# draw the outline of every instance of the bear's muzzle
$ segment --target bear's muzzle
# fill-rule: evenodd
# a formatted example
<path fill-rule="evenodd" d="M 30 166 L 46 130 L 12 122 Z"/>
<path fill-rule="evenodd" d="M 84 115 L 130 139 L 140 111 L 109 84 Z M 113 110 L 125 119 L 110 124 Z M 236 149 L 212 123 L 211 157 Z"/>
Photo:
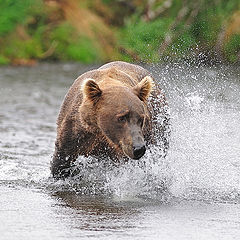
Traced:
<path fill-rule="evenodd" d="M 146 150 L 146 149 L 145 145 L 140 146 L 138 145 L 139 146 L 134 146 L 133 149 L 133 154 L 134 158 L 132 158 L 137 160 L 139 159 L 145 154 Z"/>

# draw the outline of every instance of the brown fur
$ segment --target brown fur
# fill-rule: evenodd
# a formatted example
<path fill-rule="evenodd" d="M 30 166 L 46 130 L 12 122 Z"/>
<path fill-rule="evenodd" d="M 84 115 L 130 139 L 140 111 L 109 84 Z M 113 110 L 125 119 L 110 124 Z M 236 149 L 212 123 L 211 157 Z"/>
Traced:
<path fill-rule="evenodd" d="M 142 129 L 143 136 L 147 144 L 154 143 L 154 134 L 165 131 L 162 126 L 157 126 L 157 117 L 154 113 L 157 108 L 158 112 L 166 106 L 165 98 L 160 89 L 155 86 L 152 91 L 153 84 L 151 75 L 148 71 L 141 67 L 136 65 L 123 62 L 114 62 L 104 65 L 98 69 L 87 72 L 78 77 L 69 90 L 65 98 L 60 111 L 57 122 L 57 135 L 55 151 L 52 162 L 51 169 L 54 177 L 65 177 L 69 175 L 69 168 L 79 155 L 90 156 L 88 155 L 99 156 L 105 154 L 114 160 L 121 158 L 125 155 L 124 152 L 130 149 L 133 139 L 129 136 L 121 136 L 121 128 L 115 136 L 110 135 L 117 132 L 117 125 L 111 125 L 111 120 L 108 115 L 116 111 L 117 116 L 121 121 L 121 115 L 125 116 L 128 108 L 123 106 L 127 105 L 139 114 L 144 118 Z M 159 101 L 148 101 L 150 93 L 153 100 L 158 96 Z M 123 140 L 125 143 L 123 148 L 121 148 Z"/>

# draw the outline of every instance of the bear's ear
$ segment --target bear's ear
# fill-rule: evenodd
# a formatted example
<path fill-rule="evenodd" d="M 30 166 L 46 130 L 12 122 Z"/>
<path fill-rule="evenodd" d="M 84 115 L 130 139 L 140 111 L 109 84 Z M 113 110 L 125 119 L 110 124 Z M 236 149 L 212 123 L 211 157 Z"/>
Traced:
<path fill-rule="evenodd" d="M 96 103 L 99 99 L 102 94 L 102 90 L 100 89 L 98 85 L 95 81 L 96 80 L 90 79 L 86 79 L 83 83 L 82 87 L 83 95 L 83 96 L 87 98 L 94 103 Z"/>
<path fill-rule="evenodd" d="M 153 81 L 152 77 L 148 76 L 145 77 L 133 88 L 135 92 L 141 101 L 146 102 L 152 90 L 153 86 Z"/>

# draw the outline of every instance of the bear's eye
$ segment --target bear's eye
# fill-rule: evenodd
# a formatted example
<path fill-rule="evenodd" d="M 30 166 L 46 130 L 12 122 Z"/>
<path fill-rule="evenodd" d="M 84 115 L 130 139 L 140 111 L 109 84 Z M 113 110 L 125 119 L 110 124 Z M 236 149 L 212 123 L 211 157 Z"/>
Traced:
<path fill-rule="evenodd" d="M 123 116 L 118 117 L 118 122 L 123 123 L 125 123 L 127 120 L 127 116 L 125 115 Z"/>
<path fill-rule="evenodd" d="M 138 119 L 138 126 L 139 124 L 142 128 L 143 127 L 144 119 L 145 118 L 141 117 Z"/>

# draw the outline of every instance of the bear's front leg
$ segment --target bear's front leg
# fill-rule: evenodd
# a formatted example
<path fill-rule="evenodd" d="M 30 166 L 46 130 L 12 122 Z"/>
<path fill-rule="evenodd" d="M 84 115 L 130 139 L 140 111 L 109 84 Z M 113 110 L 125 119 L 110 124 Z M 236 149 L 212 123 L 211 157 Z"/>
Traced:
<path fill-rule="evenodd" d="M 59 151 L 56 147 L 56 149 L 51 162 L 51 172 L 54 178 L 57 179 L 64 179 L 70 176 L 71 174 L 71 169 L 72 163 L 76 160 L 77 156 L 75 155 L 67 154 L 62 151 Z"/>
<path fill-rule="evenodd" d="M 51 172 L 54 178 L 59 179 L 63 179 L 70 176 L 71 174 L 71 168 L 72 164 L 77 158 L 78 157 L 77 152 L 77 139 L 76 137 L 70 129 L 62 128 L 63 132 L 60 132 L 60 134 L 58 134 L 57 139 L 55 145 L 55 150 L 51 163 Z"/>
<path fill-rule="evenodd" d="M 83 129 L 77 129 L 78 134 L 76 134 L 70 129 L 64 128 L 63 131 L 59 131 L 59 134 L 56 141 L 55 148 L 55 152 L 51 164 L 51 172 L 54 178 L 59 179 L 63 179 L 70 176 L 74 175 L 72 167 L 75 161 L 78 157 L 80 155 L 84 156 L 88 156 L 91 151 L 95 145 L 94 143 L 96 139 L 95 139 L 94 135 L 90 133 L 86 133 Z"/>

